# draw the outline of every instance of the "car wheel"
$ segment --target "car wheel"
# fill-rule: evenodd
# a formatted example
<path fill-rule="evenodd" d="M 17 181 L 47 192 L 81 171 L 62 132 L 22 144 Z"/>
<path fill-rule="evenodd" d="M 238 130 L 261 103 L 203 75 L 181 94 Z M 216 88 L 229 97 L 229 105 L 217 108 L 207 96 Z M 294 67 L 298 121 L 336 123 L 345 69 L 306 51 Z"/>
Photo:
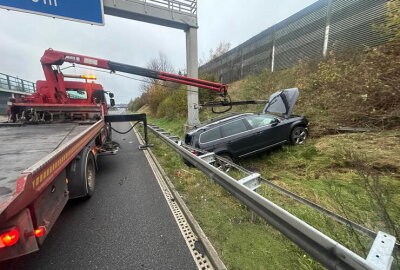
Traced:
<path fill-rule="evenodd" d="M 292 131 L 290 137 L 291 142 L 293 145 L 304 144 L 306 139 L 308 135 L 308 132 L 306 128 L 305 127 L 297 126 L 299 127 L 295 127 Z"/>

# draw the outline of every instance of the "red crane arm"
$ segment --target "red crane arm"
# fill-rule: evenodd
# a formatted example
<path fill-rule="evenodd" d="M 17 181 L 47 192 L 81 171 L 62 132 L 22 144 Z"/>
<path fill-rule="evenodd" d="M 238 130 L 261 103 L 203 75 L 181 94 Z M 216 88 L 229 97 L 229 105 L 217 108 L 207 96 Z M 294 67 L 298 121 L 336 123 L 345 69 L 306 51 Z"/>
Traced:
<path fill-rule="evenodd" d="M 167 81 L 174 82 L 207 89 L 219 92 L 223 96 L 227 95 L 227 90 L 228 86 L 224 84 L 206 81 L 179 75 L 156 71 L 131 65 L 118 63 L 98 58 L 75 54 L 47 49 L 41 59 L 42 64 L 46 75 L 46 70 L 51 70 L 51 65 L 60 65 L 66 62 L 99 68 L 110 70 L 114 72 L 117 71 L 152 78 Z"/>

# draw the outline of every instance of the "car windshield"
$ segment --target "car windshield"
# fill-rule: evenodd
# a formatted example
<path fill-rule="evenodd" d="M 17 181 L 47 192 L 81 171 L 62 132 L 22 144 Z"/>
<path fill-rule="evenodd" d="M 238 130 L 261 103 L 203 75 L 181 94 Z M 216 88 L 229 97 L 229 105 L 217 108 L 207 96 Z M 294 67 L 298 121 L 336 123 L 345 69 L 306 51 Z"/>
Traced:
<path fill-rule="evenodd" d="M 273 122 L 275 118 L 270 116 L 264 115 L 254 115 L 252 116 L 246 118 L 246 119 L 252 128 L 256 128 L 263 127 L 269 125 Z"/>

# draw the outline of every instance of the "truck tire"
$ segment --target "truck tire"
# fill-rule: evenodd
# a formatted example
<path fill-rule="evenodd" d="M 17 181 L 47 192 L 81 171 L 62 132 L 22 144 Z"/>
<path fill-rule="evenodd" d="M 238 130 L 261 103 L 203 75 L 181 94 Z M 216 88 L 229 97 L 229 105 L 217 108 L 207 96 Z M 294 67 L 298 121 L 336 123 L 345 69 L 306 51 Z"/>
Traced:
<path fill-rule="evenodd" d="M 67 173 L 69 196 L 70 199 L 79 198 L 89 199 L 93 195 L 95 187 L 95 175 L 96 173 L 95 158 L 89 147 L 85 147 L 67 167 Z"/>

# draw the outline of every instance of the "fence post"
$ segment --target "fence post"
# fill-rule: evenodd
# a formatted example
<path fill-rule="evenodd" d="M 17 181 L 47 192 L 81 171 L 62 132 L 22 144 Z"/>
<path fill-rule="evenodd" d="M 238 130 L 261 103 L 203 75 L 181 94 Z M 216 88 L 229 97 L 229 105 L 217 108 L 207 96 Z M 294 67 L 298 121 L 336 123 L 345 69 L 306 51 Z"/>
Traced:
<path fill-rule="evenodd" d="M 6 75 L 7 83 L 9 91 L 10 89 L 11 91 L 11 85 L 9 77 L 9 75 Z"/>
<path fill-rule="evenodd" d="M 331 16 L 332 10 L 332 6 L 333 0 L 328 0 L 327 5 L 327 15 L 325 32 L 323 50 L 323 57 L 325 57 L 327 56 L 328 48 L 329 36 L 330 30 Z"/>
<path fill-rule="evenodd" d="M 240 45 L 241 59 L 241 65 L 240 74 L 240 78 L 238 79 L 243 79 L 243 44 Z"/>
<path fill-rule="evenodd" d="M 272 46 L 271 61 L 271 72 L 274 72 L 275 58 L 275 36 L 276 30 L 274 25 L 273 27 L 273 42 Z"/>

